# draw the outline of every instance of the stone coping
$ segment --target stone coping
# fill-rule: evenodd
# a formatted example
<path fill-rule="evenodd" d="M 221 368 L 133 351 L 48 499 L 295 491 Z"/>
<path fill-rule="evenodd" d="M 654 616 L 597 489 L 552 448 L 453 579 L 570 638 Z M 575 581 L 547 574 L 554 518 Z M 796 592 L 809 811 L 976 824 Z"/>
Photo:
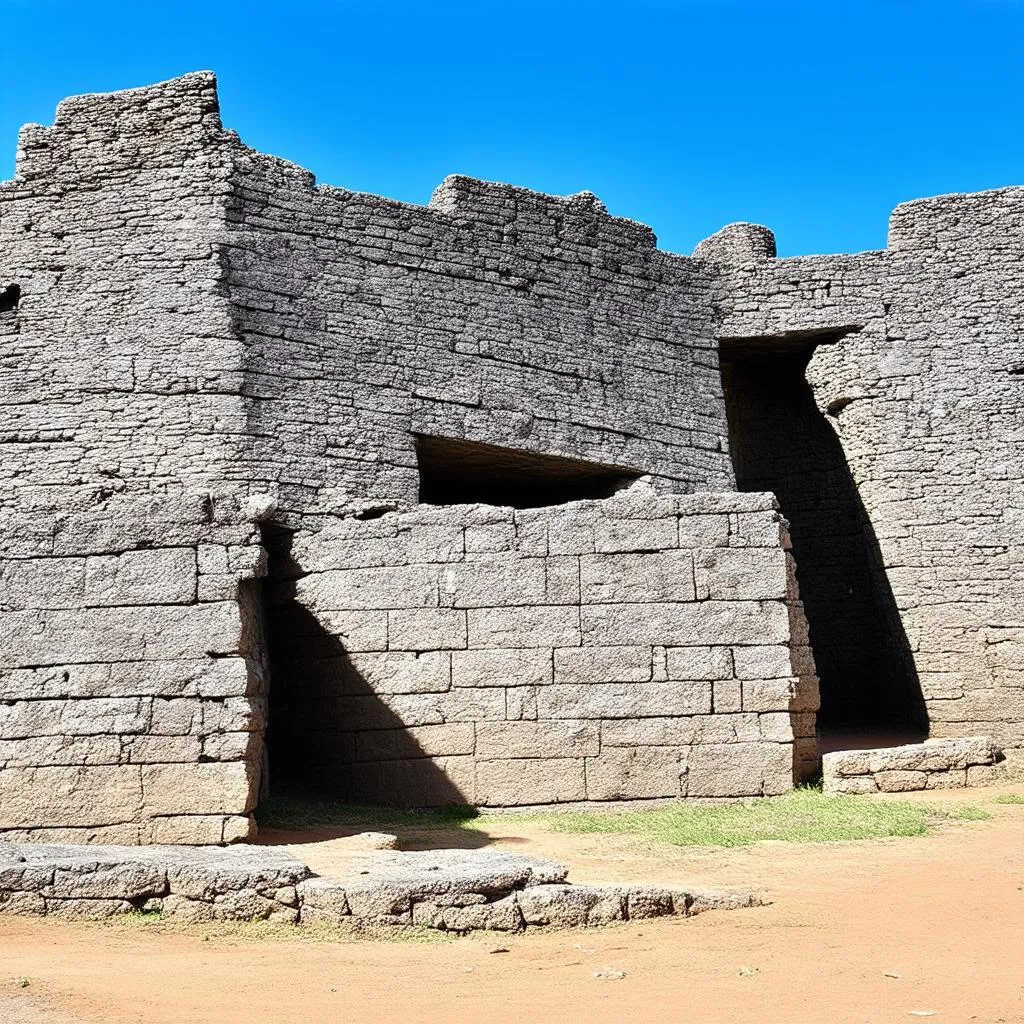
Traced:
<path fill-rule="evenodd" d="M 79 920 L 104 919 L 135 911 L 161 912 L 165 917 L 190 923 L 265 920 L 296 924 L 413 925 L 460 933 L 476 930 L 521 931 L 528 927 L 592 925 L 663 916 L 691 916 L 706 910 L 756 906 L 763 902 L 753 893 L 678 889 L 642 885 L 612 886 L 573 885 L 567 881 L 568 869 L 562 864 L 519 854 L 488 850 L 378 851 L 356 854 L 337 877 L 320 877 L 290 855 L 265 846 L 203 848 L 175 846 L 132 847 L 0 844 L 0 913 L 50 915 Z"/>

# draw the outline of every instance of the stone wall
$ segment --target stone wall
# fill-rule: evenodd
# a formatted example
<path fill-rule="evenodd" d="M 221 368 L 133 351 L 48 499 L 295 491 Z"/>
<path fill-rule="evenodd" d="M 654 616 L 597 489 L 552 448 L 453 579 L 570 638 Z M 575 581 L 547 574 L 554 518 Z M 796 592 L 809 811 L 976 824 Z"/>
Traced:
<path fill-rule="evenodd" d="M 0 185 L 0 291 L 16 285 L 17 295 L 0 310 L 0 583 L 0 832 L 13 838 L 82 842 L 225 842 L 249 835 L 262 746 L 264 673 L 259 645 L 259 597 L 245 581 L 263 571 L 258 531 L 238 473 L 248 442 L 240 344 L 221 285 L 228 164 L 212 75 L 199 74 L 147 89 L 62 102 L 53 127 L 27 126 L 20 135 L 16 178 Z"/>
<path fill-rule="evenodd" d="M 266 680 L 259 591 L 254 580 L 266 570 L 252 511 L 200 498 L 178 501 L 113 498 L 98 510 L 64 516 L 57 522 L 46 551 L 0 563 L 0 681 L 0 832 L 8 839 L 59 842 L 231 842 L 251 835 L 262 759 Z"/>
<path fill-rule="evenodd" d="M 902 205 L 893 213 L 888 250 L 854 256 L 766 260 L 753 253 L 724 268 L 721 337 L 751 339 L 783 349 L 798 339 L 814 343 L 814 330 L 858 328 L 834 343 L 817 345 L 805 372 L 816 402 L 842 448 L 877 550 L 878 573 L 891 598 L 892 610 L 931 736 L 992 735 L 1004 748 L 1024 745 L 1024 575 L 1024 463 L 1020 457 L 1022 397 L 1020 271 L 1024 240 L 1024 188 L 942 197 Z M 824 701 L 831 681 L 823 668 Z"/>
<path fill-rule="evenodd" d="M 826 793 L 860 794 L 961 788 L 989 783 L 997 776 L 999 769 L 995 767 L 1002 758 L 1002 752 L 989 737 L 933 739 L 925 743 L 871 749 L 834 751 L 823 755 L 823 788 Z"/>
<path fill-rule="evenodd" d="M 721 797 L 782 793 L 815 768 L 814 714 L 818 694 L 784 528 L 770 495 L 710 494 L 659 498 L 642 481 L 611 499 L 524 510 L 485 506 L 428 507 L 367 521 L 335 520 L 319 534 L 296 537 L 289 570 L 273 582 L 268 613 L 272 665 L 270 763 L 272 784 L 293 782 L 361 802 L 418 804 L 464 802 L 495 806 L 690 796 Z"/>
<path fill-rule="evenodd" d="M 285 516 L 349 513 L 359 501 L 415 504 L 418 488 L 415 434 L 455 438 L 615 466 L 652 475 L 660 490 L 677 492 L 732 489 L 706 270 L 698 264 L 657 250 L 650 228 L 609 215 L 592 194 L 560 198 L 454 176 L 441 184 L 427 209 L 314 184 L 311 174 L 279 160 L 241 149 L 235 156 L 226 261 L 237 329 L 245 344 L 245 364 L 260 459 L 253 472 L 278 488 Z"/>
<path fill-rule="evenodd" d="M 870 677 L 876 728 L 890 723 L 886 687 L 912 693 L 932 735 L 992 734 L 1004 747 L 1024 743 L 1020 303 L 1024 189 L 928 200 L 897 209 L 885 252 L 778 261 L 768 229 L 736 224 L 700 246 L 693 259 L 660 252 L 649 228 L 609 215 L 594 196 L 553 197 L 455 176 L 424 208 L 316 185 L 308 171 L 250 151 L 220 125 L 214 78 L 204 72 L 138 91 L 66 100 L 52 125 L 22 130 L 15 180 L 0 185 L 0 630 L 0 827 L 25 838 L 219 841 L 246 835 L 259 781 L 267 678 L 257 593 L 265 543 L 272 551 L 272 644 L 287 695 L 295 658 L 341 664 L 344 708 L 369 713 L 326 731 L 284 702 L 269 722 L 272 749 L 304 720 L 322 781 L 365 797 L 418 791 L 503 804 L 549 785 L 544 800 L 773 791 L 811 763 L 811 693 L 784 694 L 780 679 L 810 675 L 810 658 L 768 671 L 749 664 L 748 625 L 796 608 L 793 588 L 758 597 L 763 572 L 777 584 L 781 540 L 744 546 L 743 517 L 774 515 L 761 495 L 702 496 L 736 487 L 718 351 L 803 352 L 818 440 L 831 430 L 861 523 L 825 552 L 803 541 L 801 518 L 830 487 L 827 470 L 795 503 L 785 481 L 809 470 L 765 445 L 740 487 L 775 490 L 793 523 L 798 567 L 819 623 L 841 621 L 847 633 L 818 630 L 826 703 Z M 660 519 L 730 521 L 725 544 L 671 541 L 660 535 L 622 550 L 587 547 L 589 532 L 618 519 L 615 502 L 532 509 L 419 508 L 418 436 L 439 442 L 497 446 L 521 457 L 560 456 L 613 475 L 650 477 L 649 502 L 683 502 Z M 449 575 L 487 581 L 494 594 L 516 573 L 520 603 L 473 606 L 446 588 Z M 720 598 L 700 591 L 702 558 L 753 559 Z M 530 521 L 574 536 L 579 550 L 522 548 Z M 607 647 L 640 661 L 592 665 L 569 681 L 564 666 Z M 484 678 L 482 651 L 496 651 L 491 687 L 455 685 L 456 663 Z M 527 650 L 550 653 L 551 681 L 522 682 Z M 879 653 L 840 681 L 843 646 Z M 693 563 L 693 598 L 682 593 L 670 565 Z M 404 603 L 417 582 L 435 586 L 436 604 Z M 796 619 L 765 648 L 802 643 Z M 375 565 L 333 564 L 377 552 Z M 845 556 L 865 551 L 853 579 Z M 863 585 L 873 601 L 841 599 Z M 576 609 L 576 632 L 557 634 Z M 569 757 L 521 756 L 556 748 Z M 586 507 L 591 525 L 568 525 Z"/>

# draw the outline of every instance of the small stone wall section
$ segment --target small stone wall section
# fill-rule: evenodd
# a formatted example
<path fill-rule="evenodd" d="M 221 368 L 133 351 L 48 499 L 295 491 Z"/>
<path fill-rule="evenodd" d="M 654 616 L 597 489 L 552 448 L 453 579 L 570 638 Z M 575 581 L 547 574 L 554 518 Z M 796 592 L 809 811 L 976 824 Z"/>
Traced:
<path fill-rule="evenodd" d="M 825 793 L 856 794 L 961 788 L 990 781 L 995 763 L 1003 758 L 1001 751 L 991 738 L 982 736 L 956 739 L 943 739 L 888 748 L 838 751 L 825 754 L 822 759 L 824 788 Z"/>
<path fill-rule="evenodd" d="M 304 758 L 307 780 L 349 800 L 417 804 L 461 802 L 499 806 L 678 797 L 732 797 L 780 794 L 817 767 L 814 728 L 817 687 L 784 524 L 770 495 L 658 496 L 643 481 L 609 499 L 525 510 L 486 506 L 424 507 L 367 521 L 333 520 L 315 535 L 297 537 L 291 555 L 304 576 L 272 586 L 269 616 L 281 616 L 275 635 L 288 650 L 273 649 L 273 727 L 292 734 L 292 756 Z"/>
<path fill-rule="evenodd" d="M 140 911 L 187 923 L 255 920 L 308 925 L 326 924 L 417 926 L 462 933 L 477 930 L 520 931 L 527 927 L 592 925 L 672 915 L 691 916 L 706 910 L 756 906 L 761 901 L 751 893 L 669 889 L 652 886 L 575 886 L 566 882 L 567 870 L 563 865 L 517 854 L 455 850 L 376 853 L 353 858 L 349 869 L 339 878 L 316 877 L 302 862 L 271 848 L 244 846 L 204 849 L 171 846 L 140 848 L 0 844 L 0 914 L 44 915 L 76 920 L 103 919 Z"/>
<path fill-rule="evenodd" d="M 8 544 L 8 558 L 0 561 L 0 836 L 17 841 L 115 843 L 222 843 L 247 838 L 252 832 L 265 725 L 266 668 L 262 648 L 259 584 L 252 582 L 265 572 L 265 554 L 254 519 L 263 507 L 256 498 L 244 506 L 196 495 L 175 500 L 112 497 L 99 506 L 50 520 L 41 519 Z"/>
<path fill-rule="evenodd" d="M 891 214 L 888 250 L 845 256 L 812 256 L 755 263 L 744 257 L 722 274 L 720 337 L 773 340 L 782 349 L 800 332 L 857 325 L 860 329 L 836 344 L 820 344 L 807 369 L 808 381 L 841 446 L 878 546 L 878 563 L 884 574 L 933 737 L 991 736 L 1006 750 L 1024 747 L 1024 512 L 1024 464 L 1020 457 L 1020 412 L 1024 382 L 1021 357 L 1021 257 L 1024 234 L 1024 189 L 1017 186 L 969 195 L 946 195 L 904 204 Z"/>

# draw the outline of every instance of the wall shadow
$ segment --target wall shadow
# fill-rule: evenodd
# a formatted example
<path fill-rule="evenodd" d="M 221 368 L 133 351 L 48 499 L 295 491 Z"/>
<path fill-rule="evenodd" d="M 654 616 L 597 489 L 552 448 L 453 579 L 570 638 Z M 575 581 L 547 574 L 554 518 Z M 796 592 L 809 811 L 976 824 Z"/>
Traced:
<path fill-rule="evenodd" d="M 773 491 L 789 523 L 800 591 L 821 686 L 818 731 L 854 730 L 894 732 L 921 739 L 928 731 L 927 713 L 913 657 L 884 568 L 877 539 L 836 433 L 817 406 L 805 372 L 816 345 L 806 342 L 787 346 L 772 338 L 722 341 L 720 353 L 732 458 L 739 491 Z"/>
<path fill-rule="evenodd" d="M 304 574 L 291 555 L 292 533 L 272 528 L 264 530 L 263 542 L 269 556 L 264 593 L 264 623 L 269 662 L 268 718 L 266 733 L 266 770 L 270 784 L 263 788 L 272 798 L 321 799 L 346 803 L 404 808 L 417 808 L 467 804 L 467 799 L 454 782 L 430 759 L 397 714 L 390 709 L 354 665 L 340 640 L 295 598 L 295 581 Z"/>

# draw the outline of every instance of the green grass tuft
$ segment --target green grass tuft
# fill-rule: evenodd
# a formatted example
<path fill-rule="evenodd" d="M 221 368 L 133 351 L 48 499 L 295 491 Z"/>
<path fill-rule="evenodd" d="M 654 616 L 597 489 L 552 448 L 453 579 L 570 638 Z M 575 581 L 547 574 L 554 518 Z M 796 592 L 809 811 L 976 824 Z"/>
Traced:
<path fill-rule="evenodd" d="M 907 802 L 869 799 L 856 796 L 826 796 L 816 789 L 802 788 L 784 796 L 716 806 L 686 804 L 629 812 L 573 812 L 543 817 L 543 827 L 555 832 L 628 834 L 673 845 L 735 847 L 767 840 L 801 843 L 872 839 L 923 835 L 940 823 L 956 820 L 985 820 L 990 816 L 981 809 L 967 806 L 949 807 Z"/>
<path fill-rule="evenodd" d="M 143 909 L 139 908 L 126 912 L 122 918 L 146 925 L 151 925 L 160 923 L 164 920 L 162 910 L 154 908 L 152 909 Z"/>
<path fill-rule="evenodd" d="M 1020 805 L 1024 805 L 1024 796 L 1016 794 L 1005 794 L 994 798 L 992 802 L 996 804 Z"/>
<path fill-rule="evenodd" d="M 471 807 L 455 806 L 422 810 L 401 810 L 351 805 L 323 799 L 272 799 L 259 808 L 258 819 L 262 827 L 290 829 L 341 826 L 362 830 L 377 830 L 389 827 L 435 830 L 485 831 L 495 824 L 505 828 L 511 820 L 525 822 L 551 832 L 620 834 L 673 845 L 735 847 L 767 840 L 801 843 L 872 839 L 923 835 L 939 824 L 954 821 L 989 819 L 988 812 L 973 806 L 951 806 L 854 796 L 824 795 L 819 789 L 806 786 L 783 796 L 710 806 L 687 803 L 636 810 L 555 811 L 493 815 L 481 814 Z"/>

